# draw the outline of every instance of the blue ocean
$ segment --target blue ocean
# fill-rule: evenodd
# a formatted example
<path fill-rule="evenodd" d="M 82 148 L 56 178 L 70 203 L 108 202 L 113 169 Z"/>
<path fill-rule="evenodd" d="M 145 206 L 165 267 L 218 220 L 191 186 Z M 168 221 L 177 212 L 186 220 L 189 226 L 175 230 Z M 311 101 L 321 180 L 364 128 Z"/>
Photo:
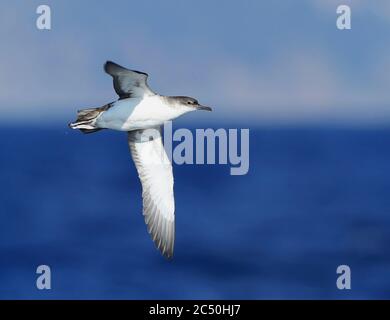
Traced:
<path fill-rule="evenodd" d="M 284 128 L 250 128 L 250 169 L 246 176 L 230 176 L 230 165 L 174 165 L 176 208 L 176 237 L 174 258 L 170 261 L 163 258 L 155 248 L 147 232 L 142 215 L 141 187 L 129 153 L 125 133 L 106 131 L 85 136 L 62 125 L 43 128 L 3 126 L 0 130 L 0 200 L 1 210 L 0 239 L 0 299 L 359 299 L 390 298 L 390 129 Z M 51 290 L 38 290 L 36 286 L 36 267 L 47 264 L 51 269 Z M 348 265 L 351 270 L 351 290 L 339 290 L 336 285 L 338 275 L 335 271 L 339 265 Z"/>

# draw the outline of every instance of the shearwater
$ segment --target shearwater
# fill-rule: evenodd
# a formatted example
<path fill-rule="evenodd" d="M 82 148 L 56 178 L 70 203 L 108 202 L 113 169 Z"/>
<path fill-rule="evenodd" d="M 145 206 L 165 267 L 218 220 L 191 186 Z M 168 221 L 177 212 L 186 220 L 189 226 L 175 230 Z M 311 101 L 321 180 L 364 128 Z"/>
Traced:
<path fill-rule="evenodd" d="M 137 170 L 142 185 L 143 213 L 149 232 L 156 246 L 167 259 L 173 256 L 175 233 L 175 207 L 174 202 L 172 165 L 165 152 L 162 140 L 162 126 L 165 121 L 172 120 L 186 113 L 197 110 L 211 111 L 210 107 L 200 105 L 196 99 L 184 96 L 165 96 L 157 94 L 150 89 L 147 83 L 147 73 L 127 69 L 108 60 L 104 66 L 104 71 L 113 77 L 113 86 L 120 99 L 116 101 L 105 105 L 101 107 L 79 110 L 77 114 L 77 120 L 69 125 L 72 129 L 78 129 L 84 133 L 92 133 L 104 129 L 110 129 L 128 132 L 128 142 L 131 154 Z"/>

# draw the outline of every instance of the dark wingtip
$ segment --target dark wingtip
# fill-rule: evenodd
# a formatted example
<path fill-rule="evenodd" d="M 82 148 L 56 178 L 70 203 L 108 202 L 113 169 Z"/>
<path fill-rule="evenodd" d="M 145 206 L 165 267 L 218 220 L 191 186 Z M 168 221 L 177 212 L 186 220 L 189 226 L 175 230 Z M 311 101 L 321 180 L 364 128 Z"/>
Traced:
<path fill-rule="evenodd" d="M 104 65 L 104 71 L 110 74 L 123 70 L 123 69 L 126 70 L 124 67 L 110 60 L 107 60 Z"/>
<path fill-rule="evenodd" d="M 108 70 L 110 65 L 114 64 L 112 61 L 108 60 L 104 63 L 104 71 L 107 73 L 110 71 Z"/>
<path fill-rule="evenodd" d="M 173 259 L 173 253 L 163 253 L 164 258 L 168 261 L 172 261 Z"/>
<path fill-rule="evenodd" d="M 115 75 L 119 72 L 126 71 L 130 71 L 147 76 L 148 76 L 148 74 L 144 72 L 141 71 L 128 69 L 112 61 L 108 60 L 107 60 L 104 65 L 104 71 L 107 73 L 111 75 Z"/>
<path fill-rule="evenodd" d="M 109 60 L 104 64 L 104 68 L 105 72 L 113 76 L 128 69 L 112 61 Z"/>

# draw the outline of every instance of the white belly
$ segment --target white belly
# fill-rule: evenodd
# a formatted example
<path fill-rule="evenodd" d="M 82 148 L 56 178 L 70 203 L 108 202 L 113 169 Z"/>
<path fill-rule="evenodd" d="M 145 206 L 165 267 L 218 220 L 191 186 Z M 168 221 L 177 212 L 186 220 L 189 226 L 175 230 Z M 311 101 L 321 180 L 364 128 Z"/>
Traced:
<path fill-rule="evenodd" d="M 156 95 L 157 96 L 146 97 L 142 99 L 138 98 L 132 98 L 116 101 L 112 107 L 106 111 L 97 119 L 96 124 L 97 127 L 124 131 L 129 131 L 148 128 L 159 125 L 161 125 L 166 121 L 170 120 L 177 117 L 175 110 L 172 109 L 163 103 L 160 97 Z"/>

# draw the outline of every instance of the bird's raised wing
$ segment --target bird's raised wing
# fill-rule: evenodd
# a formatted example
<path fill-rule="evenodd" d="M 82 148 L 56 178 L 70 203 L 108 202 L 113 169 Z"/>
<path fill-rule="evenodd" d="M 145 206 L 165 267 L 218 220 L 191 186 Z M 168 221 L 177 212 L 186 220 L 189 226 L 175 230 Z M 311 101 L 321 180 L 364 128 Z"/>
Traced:
<path fill-rule="evenodd" d="M 134 162 L 142 185 L 143 209 L 143 214 L 150 234 L 156 246 L 166 258 L 171 258 L 173 254 L 175 231 L 173 180 L 172 166 L 163 146 L 161 131 L 160 127 L 148 129 L 128 132 L 128 140 L 131 153 Z"/>
<path fill-rule="evenodd" d="M 111 61 L 107 61 L 104 66 L 105 72 L 113 77 L 113 81 L 114 89 L 121 99 L 129 98 L 134 97 L 142 97 L 146 95 L 154 95 L 154 92 L 148 87 L 147 82 L 148 74 L 141 72 L 127 69 Z"/>

